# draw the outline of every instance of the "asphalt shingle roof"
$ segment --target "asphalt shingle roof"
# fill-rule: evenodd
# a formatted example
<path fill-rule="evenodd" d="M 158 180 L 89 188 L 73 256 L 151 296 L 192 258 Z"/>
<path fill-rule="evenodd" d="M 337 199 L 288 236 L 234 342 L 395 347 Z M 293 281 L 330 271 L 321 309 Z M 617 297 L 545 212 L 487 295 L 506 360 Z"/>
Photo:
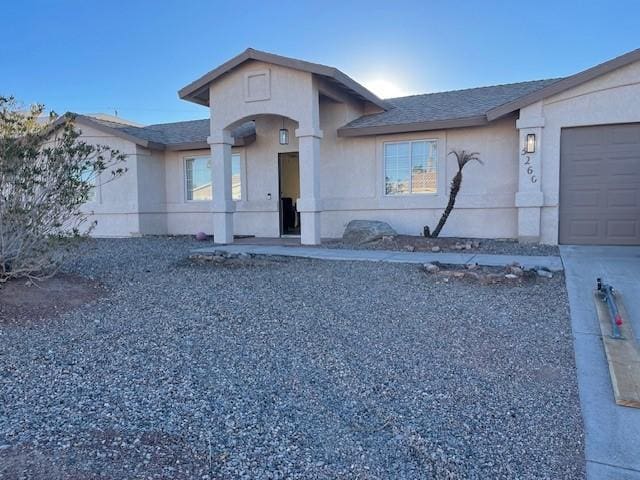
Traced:
<path fill-rule="evenodd" d="M 339 130 L 347 130 L 352 128 L 381 127 L 453 120 L 485 116 L 488 111 L 553 84 L 562 79 L 541 80 L 442 92 L 386 99 L 391 108 L 383 112 L 362 116 L 344 126 Z M 206 142 L 210 129 L 209 119 L 157 124 L 140 127 L 92 117 L 94 121 L 137 138 L 166 146 Z M 255 134 L 255 122 L 247 122 L 233 131 L 233 136 L 238 139 Z"/>
<path fill-rule="evenodd" d="M 545 87 L 561 79 L 547 79 L 541 80 L 442 92 L 387 99 L 384 100 L 393 107 L 388 110 L 380 113 L 362 116 L 346 125 L 341 129 L 411 124 L 416 123 L 467 118 L 485 115 L 490 110 Z"/>
<path fill-rule="evenodd" d="M 177 145 L 187 143 L 191 143 L 206 142 L 209 135 L 210 124 L 210 120 L 206 119 L 150 125 L 142 127 L 133 126 L 98 118 L 90 117 L 93 121 L 122 132 L 140 139 L 165 145 Z M 232 134 L 236 139 L 245 137 L 255 134 L 255 126 L 254 122 L 246 122 L 234 130 Z"/>

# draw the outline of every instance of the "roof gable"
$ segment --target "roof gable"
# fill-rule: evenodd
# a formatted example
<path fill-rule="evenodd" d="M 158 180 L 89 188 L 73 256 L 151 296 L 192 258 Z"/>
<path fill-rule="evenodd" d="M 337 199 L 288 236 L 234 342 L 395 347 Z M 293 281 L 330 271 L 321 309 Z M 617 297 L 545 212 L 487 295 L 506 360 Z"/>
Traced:
<path fill-rule="evenodd" d="M 539 90 L 520 97 L 512 101 L 496 107 L 487 112 L 487 119 L 490 121 L 501 117 L 526 106 L 549 97 L 580 85 L 612 71 L 640 60 L 640 48 L 632 51 L 600 64 L 562 79 Z"/>
<path fill-rule="evenodd" d="M 370 103 L 380 108 L 385 109 L 389 107 L 387 103 L 379 98 L 367 89 L 336 68 L 320 64 L 305 61 L 248 48 L 248 49 L 179 90 L 178 94 L 181 99 L 204 105 L 209 105 L 209 84 L 247 61 L 253 60 L 311 73 L 327 79 L 347 91 L 352 95 L 362 100 Z"/>

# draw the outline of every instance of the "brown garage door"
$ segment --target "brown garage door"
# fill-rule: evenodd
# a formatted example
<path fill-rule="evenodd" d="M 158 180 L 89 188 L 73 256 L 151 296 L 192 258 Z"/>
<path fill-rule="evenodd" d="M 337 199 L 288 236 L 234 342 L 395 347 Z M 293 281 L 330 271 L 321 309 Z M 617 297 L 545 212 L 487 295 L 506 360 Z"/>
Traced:
<path fill-rule="evenodd" d="M 559 241 L 563 244 L 595 244 L 628 245 L 640 244 L 640 124 L 626 124 L 562 129 L 561 139 L 560 196 L 560 218 Z"/>

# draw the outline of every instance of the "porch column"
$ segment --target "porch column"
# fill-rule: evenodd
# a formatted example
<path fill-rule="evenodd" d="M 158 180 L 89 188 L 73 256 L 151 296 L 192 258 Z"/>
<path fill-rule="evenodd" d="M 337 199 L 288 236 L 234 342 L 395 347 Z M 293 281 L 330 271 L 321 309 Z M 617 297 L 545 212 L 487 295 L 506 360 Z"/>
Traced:
<path fill-rule="evenodd" d="M 521 118 L 515 123 L 519 133 L 519 174 L 518 191 L 515 198 L 515 204 L 518 209 L 518 239 L 522 242 L 539 242 L 541 235 L 541 209 L 544 204 L 544 196 L 542 190 L 542 170 L 541 166 L 542 160 L 542 138 L 544 123 L 544 119 L 541 115 L 531 116 L 521 114 Z M 535 135 L 535 152 L 529 154 L 524 151 L 529 133 Z"/>
<path fill-rule="evenodd" d="M 231 147 L 234 141 L 227 130 L 223 130 L 218 132 L 213 132 L 207 139 L 211 149 L 211 167 L 213 194 L 214 243 L 225 244 L 233 243 L 233 214 L 235 207 L 232 198 L 232 164 Z"/>
<path fill-rule="evenodd" d="M 299 128 L 294 132 L 299 141 L 300 194 L 301 198 L 297 201 L 297 208 L 301 216 L 301 243 L 307 245 L 318 245 L 321 241 L 320 216 L 321 212 L 320 189 L 320 141 L 323 135 L 322 131 L 317 128 Z"/>

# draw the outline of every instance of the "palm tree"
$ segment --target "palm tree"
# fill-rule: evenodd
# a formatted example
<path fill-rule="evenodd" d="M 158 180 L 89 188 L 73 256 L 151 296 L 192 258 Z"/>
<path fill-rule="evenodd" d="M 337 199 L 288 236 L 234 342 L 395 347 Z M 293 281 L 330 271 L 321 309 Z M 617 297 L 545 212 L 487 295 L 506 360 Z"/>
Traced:
<path fill-rule="evenodd" d="M 451 183 L 450 192 L 448 203 L 435 229 L 431 235 L 432 238 L 438 237 L 441 230 L 445 224 L 450 214 L 454 207 L 457 195 L 461 187 L 462 179 L 462 170 L 470 161 L 477 161 L 482 164 L 482 161 L 478 158 L 479 153 L 475 152 L 467 152 L 464 150 L 452 150 L 448 155 L 455 154 L 458 165 L 458 170 Z"/>

